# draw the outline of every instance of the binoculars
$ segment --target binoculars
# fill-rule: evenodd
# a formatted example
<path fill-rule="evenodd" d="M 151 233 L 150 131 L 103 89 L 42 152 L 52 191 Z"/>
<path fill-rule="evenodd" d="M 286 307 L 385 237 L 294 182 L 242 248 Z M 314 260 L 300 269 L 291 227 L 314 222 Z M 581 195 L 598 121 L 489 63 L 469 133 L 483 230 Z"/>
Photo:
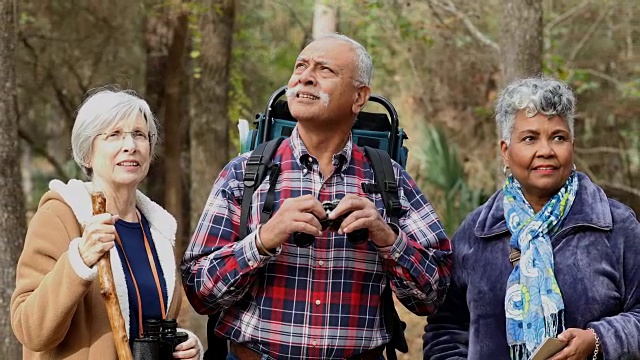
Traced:
<path fill-rule="evenodd" d="M 340 200 L 336 200 L 332 201 L 324 201 L 322 205 L 326 215 L 324 219 L 319 219 L 323 231 L 328 230 L 335 232 L 339 230 L 343 220 L 351 214 L 351 212 L 346 213 L 335 219 L 329 219 L 328 217 L 329 213 L 335 209 Z M 315 240 L 315 236 L 301 232 L 295 232 L 292 236 L 295 244 L 299 247 L 309 247 Z M 369 237 L 368 229 L 358 229 L 347 234 L 347 240 L 354 244 L 359 244 L 365 242 Z"/>
<path fill-rule="evenodd" d="M 184 332 L 177 332 L 177 325 L 176 320 L 172 319 L 162 320 L 150 319 L 145 321 L 143 334 L 143 338 L 134 339 L 132 343 L 132 355 L 134 360 L 174 360 L 173 353 L 177 345 L 188 340 L 188 335 Z"/>

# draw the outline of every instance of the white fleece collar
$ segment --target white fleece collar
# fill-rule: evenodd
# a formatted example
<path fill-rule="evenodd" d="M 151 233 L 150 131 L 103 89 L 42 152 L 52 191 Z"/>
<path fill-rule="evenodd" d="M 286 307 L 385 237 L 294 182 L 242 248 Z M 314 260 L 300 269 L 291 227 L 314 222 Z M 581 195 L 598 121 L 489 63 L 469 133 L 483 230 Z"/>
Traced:
<path fill-rule="evenodd" d="M 136 191 L 136 205 L 140 211 L 146 218 L 150 226 L 151 234 L 158 255 L 167 289 L 167 297 L 166 312 L 170 308 L 175 287 L 176 265 L 174 251 L 177 224 L 175 218 L 164 209 L 139 191 Z M 52 180 L 49 184 L 49 188 L 58 193 L 73 211 L 82 228 L 93 215 L 90 195 L 91 183 L 73 179 L 66 184 L 59 180 Z M 110 250 L 110 258 L 116 290 L 127 333 L 129 339 L 129 321 L 130 313 L 127 288 L 125 282 L 124 269 L 115 247 Z"/>

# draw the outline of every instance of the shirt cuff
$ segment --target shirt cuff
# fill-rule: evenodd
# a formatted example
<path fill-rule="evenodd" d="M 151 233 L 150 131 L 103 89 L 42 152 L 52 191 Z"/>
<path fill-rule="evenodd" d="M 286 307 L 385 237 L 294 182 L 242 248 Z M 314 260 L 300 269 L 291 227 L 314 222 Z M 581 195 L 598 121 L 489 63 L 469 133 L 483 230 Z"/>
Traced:
<path fill-rule="evenodd" d="M 68 252 L 68 256 L 71 266 L 77 275 L 84 280 L 88 281 L 92 281 L 96 278 L 98 271 L 96 266 L 89 267 L 85 264 L 80 255 L 79 248 L 79 243 L 82 238 L 74 238 L 70 243 Z"/>
<path fill-rule="evenodd" d="M 247 266 L 253 268 L 255 268 L 263 264 L 273 256 L 266 255 L 261 255 L 258 249 L 256 241 L 257 234 L 257 230 L 253 232 L 243 240 L 244 243 L 242 247 L 244 255 L 239 261 L 239 266 Z M 274 252 L 274 256 L 278 256 L 281 252 L 281 246 L 278 246 Z"/>
<path fill-rule="evenodd" d="M 393 223 L 387 223 L 392 229 L 397 236 L 395 242 L 391 245 L 383 247 L 376 247 L 380 256 L 384 259 L 397 261 L 404 252 L 408 246 L 407 242 L 407 238 L 405 234 L 401 231 L 397 225 Z"/>

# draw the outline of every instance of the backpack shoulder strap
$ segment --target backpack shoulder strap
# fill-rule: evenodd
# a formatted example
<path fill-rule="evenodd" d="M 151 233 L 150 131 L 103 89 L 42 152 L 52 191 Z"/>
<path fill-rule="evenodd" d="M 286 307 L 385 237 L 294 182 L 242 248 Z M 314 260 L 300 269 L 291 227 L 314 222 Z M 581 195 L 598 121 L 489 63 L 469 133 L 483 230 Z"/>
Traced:
<path fill-rule="evenodd" d="M 368 158 L 375 176 L 375 184 L 362 184 L 363 191 L 367 193 L 376 192 L 381 193 L 385 208 L 391 222 L 399 227 L 399 216 L 402 208 L 399 200 L 397 184 L 393 170 L 393 165 L 390 156 L 385 151 L 367 146 L 363 146 L 365 154 Z M 396 349 L 404 353 L 408 353 L 408 346 L 404 333 L 406 325 L 400 318 L 395 307 L 393 300 L 391 286 L 389 281 L 381 296 L 384 320 L 387 331 L 391 336 L 391 340 L 386 346 L 386 360 L 397 360 Z"/>
<path fill-rule="evenodd" d="M 240 239 L 247 237 L 247 226 L 249 214 L 251 207 L 251 203 L 254 192 L 260 185 L 264 179 L 268 169 L 271 165 L 272 159 L 284 137 L 280 137 L 260 144 L 252 152 L 246 163 L 243 180 L 244 187 L 242 199 L 240 225 Z"/>
<path fill-rule="evenodd" d="M 370 162 L 375 178 L 375 184 L 372 188 L 367 186 L 367 184 L 363 184 L 363 190 L 368 193 L 373 192 L 377 192 L 381 193 L 385 209 L 392 223 L 399 225 L 399 216 L 402 209 L 398 194 L 398 189 L 391 159 L 387 152 L 380 149 L 364 146 L 364 151 Z"/>

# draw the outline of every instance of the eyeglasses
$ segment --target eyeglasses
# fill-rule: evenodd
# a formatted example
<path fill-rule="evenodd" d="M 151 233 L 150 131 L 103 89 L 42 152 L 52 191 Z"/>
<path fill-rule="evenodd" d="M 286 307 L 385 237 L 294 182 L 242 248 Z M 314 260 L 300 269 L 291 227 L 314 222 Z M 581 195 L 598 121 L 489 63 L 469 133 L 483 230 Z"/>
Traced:
<path fill-rule="evenodd" d="M 150 135 L 144 132 L 139 130 L 129 131 L 124 131 L 116 130 L 110 132 L 100 133 L 96 136 L 102 136 L 104 141 L 114 143 L 123 141 L 126 135 L 129 134 L 135 143 L 141 143 L 150 142 Z"/>

